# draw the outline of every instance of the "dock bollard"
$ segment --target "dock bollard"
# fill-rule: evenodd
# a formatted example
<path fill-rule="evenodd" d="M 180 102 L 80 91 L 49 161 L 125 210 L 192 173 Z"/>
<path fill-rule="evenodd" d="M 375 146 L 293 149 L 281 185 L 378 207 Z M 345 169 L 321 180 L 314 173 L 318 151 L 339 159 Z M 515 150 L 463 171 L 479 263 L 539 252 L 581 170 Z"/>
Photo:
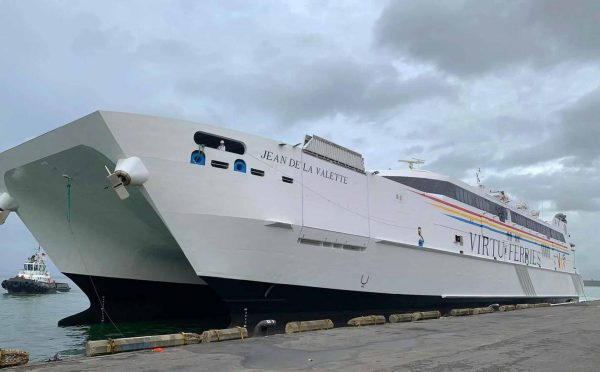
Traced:
<path fill-rule="evenodd" d="M 236 327 L 234 328 L 223 329 L 219 329 L 204 331 L 201 336 L 202 343 L 216 342 L 230 340 L 239 339 L 244 340 L 242 339 L 248 338 L 248 332 L 246 328 L 242 327 Z"/>
<path fill-rule="evenodd" d="M 277 324 L 276 320 L 268 319 L 267 320 L 263 320 L 257 323 L 254 328 L 253 335 L 256 336 L 263 335 L 261 336 L 266 336 L 268 333 L 269 328 L 275 328 Z"/>
<path fill-rule="evenodd" d="M 0 368 L 17 366 L 27 364 L 29 360 L 29 353 L 25 351 L 14 349 L 0 349 Z"/>
<path fill-rule="evenodd" d="M 471 308 L 463 308 L 461 309 L 453 309 L 450 311 L 450 315 L 453 316 L 466 316 L 474 314 Z"/>
<path fill-rule="evenodd" d="M 287 334 L 301 332 L 319 330 L 323 330 L 330 329 L 334 327 L 332 320 L 328 319 L 321 319 L 323 320 L 301 321 L 288 322 L 285 327 L 285 333 Z"/>
<path fill-rule="evenodd" d="M 385 324 L 386 321 L 384 316 L 380 315 L 372 315 L 368 316 L 365 316 L 353 318 L 348 321 L 347 324 L 351 326 L 377 325 L 381 324 Z"/>

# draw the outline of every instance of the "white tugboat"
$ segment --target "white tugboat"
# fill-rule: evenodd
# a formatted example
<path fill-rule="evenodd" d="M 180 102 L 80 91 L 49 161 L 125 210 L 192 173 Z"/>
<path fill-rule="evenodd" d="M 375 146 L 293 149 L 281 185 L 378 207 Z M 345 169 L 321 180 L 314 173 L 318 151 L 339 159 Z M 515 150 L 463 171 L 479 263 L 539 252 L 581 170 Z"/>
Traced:
<path fill-rule="evenodd" d="M 49 274 L 46 270 L 46 266 L 42 256 L 46 255 L 39 250 L 25 262 L 22 270 L 16 276 L 1 283 L 1 286 L 10 293 L 46 293 L 67 292 L 71 289 L 67 283 L 57 283 Z"/>

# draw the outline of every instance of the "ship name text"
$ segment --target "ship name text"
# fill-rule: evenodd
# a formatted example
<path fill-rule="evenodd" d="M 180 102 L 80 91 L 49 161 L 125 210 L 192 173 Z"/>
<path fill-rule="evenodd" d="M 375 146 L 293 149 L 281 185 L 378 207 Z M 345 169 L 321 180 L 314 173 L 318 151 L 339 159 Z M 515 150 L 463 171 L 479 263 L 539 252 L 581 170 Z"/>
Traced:
<path fill-rule="evenodd" d="M 518 262 L 526 264 L 536 265 L 541 267 L 541 259 L 540 252 L 513 243 L 495 239 L 482 235 L 470 233 L 470 238 L 471 252 L 484 256 L 492 257 L 506 261 L 514 262 Z"/>
<path fill-rule="evenodd" d="M 344 184 L 348 184 L 348 177 L 330 170 L 308 164 L 288 156 L 273 153 L 272 151 L 265 150 L 263 154 L 259 158 L 267 160 L 283 165 L 288 165 L 289 167 L 304 171 L 304 172 L 318 175 L 326 179 Z"/>

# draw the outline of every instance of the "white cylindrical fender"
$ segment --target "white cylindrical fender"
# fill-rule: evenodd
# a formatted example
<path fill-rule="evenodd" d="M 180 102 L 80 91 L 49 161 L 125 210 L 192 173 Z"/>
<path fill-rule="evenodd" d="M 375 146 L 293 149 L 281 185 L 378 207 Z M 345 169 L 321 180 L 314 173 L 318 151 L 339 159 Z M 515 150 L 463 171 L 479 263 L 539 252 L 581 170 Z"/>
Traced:
<path fill-rule="evenodd" d="M 143 163 L 140 158 L 134 156 L 124 159 L 119 159 L 116 164 L 115 173 L 119 175 L 123 180 L 123 185 L 141 185 L 146 182 L 149 178 L 149 173 L 147 169 Z"/>
<path fill-rule="evenodd" d="M 7 210 L 12 210 L 12 211 L 16 210 L 18 206 L 16 202 L 8 193 L 4 192 L 5 193 L 0 194 L 0 211 Z"/>

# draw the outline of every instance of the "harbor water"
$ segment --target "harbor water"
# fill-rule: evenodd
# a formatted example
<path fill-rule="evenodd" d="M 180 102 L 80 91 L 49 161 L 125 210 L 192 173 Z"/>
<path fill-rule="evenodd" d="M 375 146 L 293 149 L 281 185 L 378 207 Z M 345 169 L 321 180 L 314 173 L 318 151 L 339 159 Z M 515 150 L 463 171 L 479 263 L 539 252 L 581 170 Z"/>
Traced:
<path fill-rule="evenodd" d="M 84 355 L 85 349 L 84 344 L 89 340 L 187 332 L 197 332 L 207 326 L 196 321 L 158 322 L 122 323 L 112 325 L 108 320 L 103 324 L 84 326 L 59 327 L 57 324 L 60 319 L 87 309 L 89 305 L 89 301 L 83 292 L 72 282 L 66 278 L 56 277 L 56 281 L 67 282 L 71 287 L 71 292 L 51 294 L 26 294 L 12 295 L 0 288 L 0 348 L 15 348 L 30 352 L 30 361 L 45 361 L 52 358 L 57 354 L 59 358 L 64 359 Z M 0 276 L 0 282 L 8 278 Z"/>
<path fill-rule="evenodd" d="M 57 323 L 60 319 L 86 309 L 89 303 L 85 295 L 74 284 L 65 279 L 59 277 L 59 281 L 68 281 L 72 290 L 66 293 L 29 295 L 10 295 L 0 289 L 0 348 L 16 348 L 30 352 L 30 361 L 43 361 L 53 358 L 57 353 L 59 358 L 63 359 L 84 355 L 84 345 L 86 341 L 100 339 L 174 333 L 183 332 L 196 332 L 205 328 L 202 324 L 191 322 L 164 322 L 122 323 L 114 325 L 109 322 L 102 324 L 87 326 L 58 327 Z M 586 298 L 581 300 L 600 300 L 600 287 L 585 287 Z"/>

